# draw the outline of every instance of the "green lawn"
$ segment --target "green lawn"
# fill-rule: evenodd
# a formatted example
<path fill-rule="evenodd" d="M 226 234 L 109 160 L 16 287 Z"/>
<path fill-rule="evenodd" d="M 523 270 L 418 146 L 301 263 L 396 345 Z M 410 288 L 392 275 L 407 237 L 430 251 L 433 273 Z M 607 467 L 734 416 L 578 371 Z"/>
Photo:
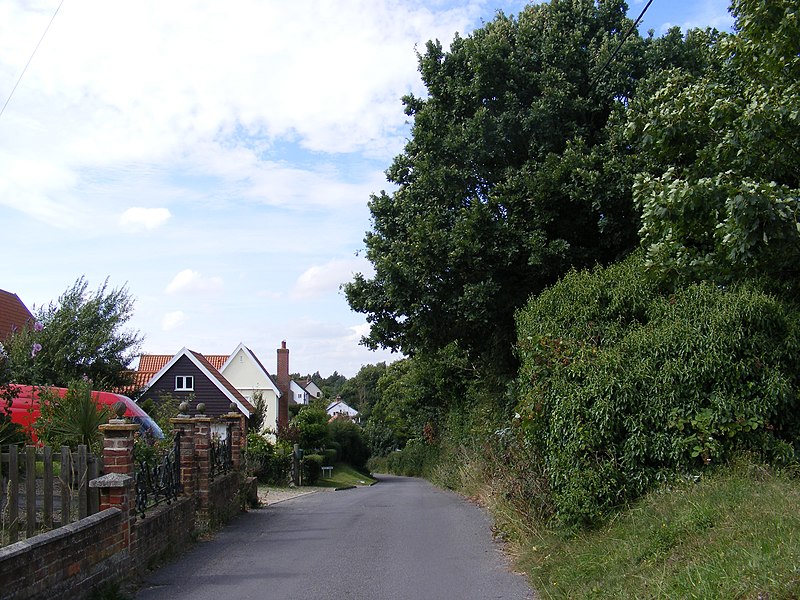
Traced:
<path fill-rule="evenodd" d="M 315 486 L 324 487 L 337 487 L 370 485 L 376 482 L 377 480 L 356 470 L 348 464 L 342 463 L 337 463 L 334 467 L 331 478 L 320 478 L 315 484 Z"/>

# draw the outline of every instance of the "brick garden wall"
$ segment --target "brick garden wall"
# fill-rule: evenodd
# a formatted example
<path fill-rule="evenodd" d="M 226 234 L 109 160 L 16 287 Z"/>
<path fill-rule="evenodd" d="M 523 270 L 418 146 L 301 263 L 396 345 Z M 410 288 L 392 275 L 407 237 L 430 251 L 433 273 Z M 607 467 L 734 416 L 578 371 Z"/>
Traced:
<path fill-rule="evenodd" d="M 118 420 L 103 426 L 105 475 L 91 482 L 90 486 L 100 488 L 101 512 L 71 524 L 0 549 L 0 600 L 29 600 L 38 598 L 79 600 L 88 596 L 100 585 L 135 578 L 145 569 L 153 567 L 165 558 L 180 552 L 190 545 L 197 530 L 226 522 L 241 510 L 239 470 L 243 420 L 236 416 L 229 417 L 234 423 L 233 449 L 235 470 L 211 480 L 209 475 L 208 444 L 210 433 L 207 417 L 190 418 L 183 416 L 174 423 L 189 435 L 181 446 L 181 480 L 185 494 L 170 504 L 150 509 L 144 519 L 137 519 L 134 512 L 135 496 L 133 481 L 133 436 L 138 427 Z"/>
<path fill-rule="evenodd" d="M 65 526 L 13 544 L 0 549 L 0 596 L 4 600 L 25 600 L 33 598 L 80 598 L 89 594 L 95 586 L 117 579 L 128 561 L 128 551 L 120 534 L 122 514 L 118 508 L 110 508 L 101 512 Z"/>
<path fill-rule="evenodd" d="M 134 545 L 131 558 L 138 573 L 150 569 L 179 553 L 191 544 L 196 527 L 196 499 L 189 497 L 184 497 L 166 506 L 160 506 L 148 513 L 146 518 L 137 520 L 135 526 Z"/>

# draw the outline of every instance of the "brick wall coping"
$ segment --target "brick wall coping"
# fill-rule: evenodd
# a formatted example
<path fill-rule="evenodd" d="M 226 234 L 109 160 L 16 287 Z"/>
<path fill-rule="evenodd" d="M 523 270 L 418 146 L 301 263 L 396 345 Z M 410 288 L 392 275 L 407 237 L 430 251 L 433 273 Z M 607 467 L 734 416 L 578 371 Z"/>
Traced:
<path fill-rule="evenodd" d="M 104 432 L 121 431 L 137 431 L 141 428 L 138 424 L 125 422 L 113 422 L 119 420 L 112 419 L 111 422 L 99 426 L 100 431 Z"/>
<path fill-rule="evenodd" d="M 14 557 L 50 543 L 59 539 L 69 537 L 115 517 L 123 512 L 118 508 L 112 507 L 100 512 L 64 526 L 37 535 L 31 538 L 11 544 L 0 549 L 0 562 Z"/>
<path fill-rule="evenodd" d="M 125 487 L 129 482 L 133 481 L 133 477 L 124 474 L 116 473 L 109 473 L 89 481 L 89 488 L 116 488 Z"/>

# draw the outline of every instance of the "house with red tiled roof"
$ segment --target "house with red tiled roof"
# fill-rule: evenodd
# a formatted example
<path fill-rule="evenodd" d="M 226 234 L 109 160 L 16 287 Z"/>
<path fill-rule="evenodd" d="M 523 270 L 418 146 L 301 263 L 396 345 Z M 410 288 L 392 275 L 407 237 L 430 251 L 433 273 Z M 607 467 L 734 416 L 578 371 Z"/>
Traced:
<path fill-rule="evenodd" d="M 0 290 L 0 342 L 5 341 L 13 331 L 24 328 L 27 324 L 32 324 L 34 320 L 33 316 L 25 305 L 16 294 Z"/>
<path fill-rule="evenodd" d="M 277 428 L 279 401 L 282 395 L 277 382 L 258 358 L 248 347 L 241 343 L 230 355 L 213 355 L 196 353 L 208 362 L 226 381 L 254 407 L 256 400 L 260 395 L 264 402 L 265 412 L 263 429 L 274 432 Z M 134 374 L 134 380 L 137 389 L 153 387 L 153 383 L 165 368 L 176 357 L 168 355 L 145 354 L 140 357 L 138 367 Z M 177 398 L 175 390 L 168 391 L 169 385 L 162 383 L 157 385 L 158 393 L 169 393 Z M 145 392 L 141 398 L 153 397 Z"/>
<path fill-rule="evenodd" d="M 180 402 L 188 401 L 190 414 L 197 414 L 197 405 L 201 403 L 205 404 L 205 415 L 213 417 L 218 417 L 231 411 L 231 405 L 235 407 L 240 413 L 249 418 L 254 410 L 254 406 L 221 374 L 205 356 L 184 347 L 167 361 L 149 380 L 140 398 L 140 402 L 150 399 L 157 404 L 163 396 L 168 395 Z M 152 366 L 159 363 L 154 362 L 149 364 L 146 361 L 145 366 Z"/>

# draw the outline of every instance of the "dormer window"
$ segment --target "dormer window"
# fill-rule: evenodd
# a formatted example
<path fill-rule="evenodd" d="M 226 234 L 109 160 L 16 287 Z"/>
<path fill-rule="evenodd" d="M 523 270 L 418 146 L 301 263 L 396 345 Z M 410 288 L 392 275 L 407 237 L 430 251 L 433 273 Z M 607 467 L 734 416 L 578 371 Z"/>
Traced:
<path fill-rule="evenodd" d="M 194 391 L 194 383 L 193 376 L 176 376 L 175 381 L 175 391 Z"/>

